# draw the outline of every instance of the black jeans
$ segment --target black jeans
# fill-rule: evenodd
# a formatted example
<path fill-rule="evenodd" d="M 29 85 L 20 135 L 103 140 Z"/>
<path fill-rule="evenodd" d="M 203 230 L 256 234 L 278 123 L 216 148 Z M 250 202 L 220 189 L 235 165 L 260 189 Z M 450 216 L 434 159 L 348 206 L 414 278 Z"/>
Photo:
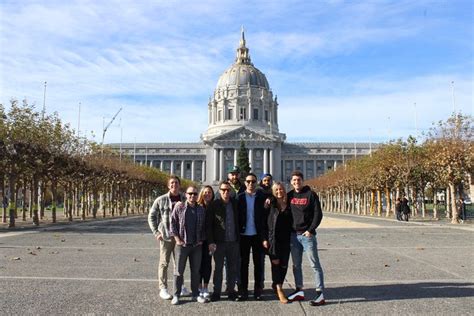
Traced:
<path fill-rule="evenodd" d="M 214 290 L 212 294 L 221 295 L 222 289 L 224 258 L 225 258 L 227 267 L 227 271 L 226 276 L 228 289 L 231 291 L 234 289 L 236 280 L 239 255 L 239 244 L 236 240 L 235 242 L 216 242 L 216 250 L 214 253 L 214 260 L 215 266 L 213 278 Z"/>
<path fill-rule="evenodd" d="M 241 265 L 240 268 L 240 278 L 239 291 L 243 294 L 247 294 L 248 290 L 249 277 L 249 273 L 250 251 L 252 251 L 252 256 L 254 267 L 254 271 L 255 289 L 260 289 L 261 284 L 262 272 L 263 269 L 261 257 L 263 254 L 263 250 L 261 238 L 258 235 L 250 236 L 241 235 L 240 244 Z"/>
<path fill-rule="evenodd" d="M 202 256 L 200 270 L 200 282 L 207 284 L 209 283 L 212 269 L 212 261 L 211 263 L 212 258 L 209 254 L 208 243 L 207 241 L 204 241 L 202 245 Z"/>
<path fill-rule="evenodd" d="M 271 263 L 272 277 L 272 281 L 274 285 L 279 284 L 283 284 L 287 273 L 290 251 L 290 244 L 280 243 L 278 249 L 278 253 L 275 255 L 270 255 L 270 259 L 273 260 L 279 259 L 279 263 L 277 264 Z"/>

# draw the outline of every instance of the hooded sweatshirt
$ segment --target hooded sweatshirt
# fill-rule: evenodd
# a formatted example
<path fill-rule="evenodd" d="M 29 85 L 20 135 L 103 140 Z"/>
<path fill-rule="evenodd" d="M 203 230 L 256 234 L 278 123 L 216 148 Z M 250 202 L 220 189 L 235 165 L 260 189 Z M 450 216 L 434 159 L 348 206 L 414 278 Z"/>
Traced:
<path fill-rule="evenodd" d="M 313 236 L 316 232 L 316 229 L 319 225 L 323 216 L 319 198 L 316 193 L 311 190 L 309 186 L 304 186 L 300 192 L 296 192 L 295 190 L 288 191 L 288 199 L 291 209 L 293 220 L 293 229 L 298 233 L 303 233 L 308 230 Z"/>

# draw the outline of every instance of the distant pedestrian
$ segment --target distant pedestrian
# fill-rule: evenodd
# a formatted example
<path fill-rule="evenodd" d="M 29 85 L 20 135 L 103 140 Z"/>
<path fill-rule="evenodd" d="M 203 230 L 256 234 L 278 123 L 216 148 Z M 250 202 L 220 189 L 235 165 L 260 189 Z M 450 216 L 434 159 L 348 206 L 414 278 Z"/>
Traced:
<path fill-rule="evenodd" d="M 458 214 L 461 221 L 464 222 L 466 219 L 466 208 L 464 200 L 461 196 L 457 201 L 456 205 Z"/>
<path fill-rule="evenodd" d="M 408 199 L 404 196 L 401 201 L 401 205 L 402 219 L 403 220 L 408 222 L 409 219 L 410 209 L 408 202 Z"/>
<path fill-rule="evenodd" d="M 396 200 L 395 205 L 395 211 L 397 220 L 400 221 L 402 220 L 402 216 L 401 203 L 402 202 L 400 197 L 399 196 Z"/>

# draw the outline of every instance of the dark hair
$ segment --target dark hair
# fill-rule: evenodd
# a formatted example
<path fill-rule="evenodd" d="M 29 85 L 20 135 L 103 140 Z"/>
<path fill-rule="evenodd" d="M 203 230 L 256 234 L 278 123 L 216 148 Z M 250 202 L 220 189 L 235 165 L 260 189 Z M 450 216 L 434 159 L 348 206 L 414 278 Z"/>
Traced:
<path fill-rule="evenodd" d="M 294 176 L 300 177 L 303 181 L 304 179 L 303 173 L 299 170 L 296 170 L 292 172 L 290 178 L 290 179 Z"/>
<path fill-rule="evenodd" d="M 226 185 L 231 186 L 230 182 L 228 180 L 224 180 L 220 182 L 219 185 L 219 190 L 222 185 Z"/>
<path fill-rule="evenodd" d="M 258 179 L 256 175 L 253 173 L 249 172 L 246 176 L 246 177 L 251 176 L 255 178 L 256 181 Z"/>
<path fill-rule="evenodd" d="M 173 179 L 177 180 L 178 184 L 181 184 L 180 181 L 179 177 L 175 175 L 170 175 L 168 179 L 168 185 L 172 179 Z"/>

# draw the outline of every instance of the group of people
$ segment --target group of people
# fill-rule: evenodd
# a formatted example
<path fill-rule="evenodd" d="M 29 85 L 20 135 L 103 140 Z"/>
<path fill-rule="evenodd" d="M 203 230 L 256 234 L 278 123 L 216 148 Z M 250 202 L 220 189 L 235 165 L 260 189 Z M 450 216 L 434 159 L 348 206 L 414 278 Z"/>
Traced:
<path fill-rule="evenodd" d="M 307 256 L 314 274 L 316 294 L 310 301 L 311 306 L 325 305 L 323 272 L 318 255 L 316 231 L 323 217 L 319 197 L 309 187 L 304 185 L 304 177 L 300 171 L 294 171 L 291 176 L 292 191 L 287 192 L 283 183 L 279 182 L 273 183 L 271 174 L 264 174 L 258 184 L 256 174 L 251 173 L 247 174 L 243 184 L 240 179 L 240 169 L 235 166 L 228 172 L 228 179 L 221 182 L 215 195 L 212 186 L 204 186 L 198 193 L 198 188 L 193 185 L 187 187 L 184 194 L 180 192 L 180 179 L 171 175 L 168 181 L 168 192 L 155 200 L 150 210 L 148 218 L 149 225 L 155 237 L 159 241 L 160 254 L 158 273 L 159 277 L 160 297 L 166 300 L 170 299 L 173 305 L 179 304 L 183 289 L 183 277 L 187 261 L 189 261 L 191 280 L 191 294 L 194 300 L 200 303 L 221 300 L 224 269 L 226 274 L 227 298 L 234 301 L 245 301 L 249 299 L 249 266 L 251 253 L 254 270 L 253 298 L 261 301 L 265 278 L 265 259 L 268 254 L 270 259 L 272 276 L 272 287 L 281 304 L 305 299 L 302 267 L 303 253 Z M 286 296 L 282 288 L 287 272 L 290 253 L 292 258 L 295 289 L 290 295 Z M 174 266 L 173 293 L 168 292 L 167 273 L 171 257 L 174 257 Z M 212 257 L 214 261 L 213 282 L 213 290 L 211 295 L 208 288 L 212 270 Z"/>
<path fill-rule="evenodd" d="M 395 209 L 396 217 L 398 221 L 408 221 L 410 212 L 410 208 L 409 205 L 408 200 L 404 195 L 401 199 L 399 196 L 396 200 L 395 205 Z"/>

